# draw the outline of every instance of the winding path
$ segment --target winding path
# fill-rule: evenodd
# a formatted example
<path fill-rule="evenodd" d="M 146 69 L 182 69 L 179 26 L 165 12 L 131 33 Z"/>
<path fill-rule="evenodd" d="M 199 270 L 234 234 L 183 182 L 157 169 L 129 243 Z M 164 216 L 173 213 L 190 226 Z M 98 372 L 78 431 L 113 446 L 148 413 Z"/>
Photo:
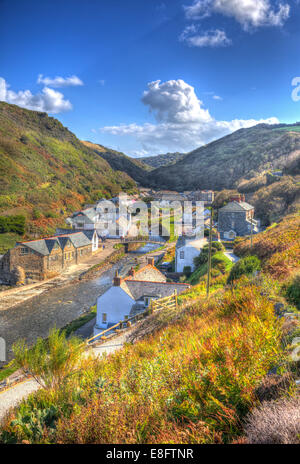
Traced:
<path fill-rule="evenodd" d="M 1 392 L 0 393 L 0 424 L 9 410 L 10 409 L 15 406 L 29 395 L 34 392 L 41 388 L 40 386 L 34 379 L 30 378 L 11 387 Z M 101 357 L 104 353 L 108 355 L 122 348 L 124 344 L 127 340 L 132 330 L 131 328 L 124 333 L 110 339 L 100 345 L 91 348 L 92 353 L 97 357 Z M 86 353 L 87 354 L 91 353 L 89 349 Z"/>

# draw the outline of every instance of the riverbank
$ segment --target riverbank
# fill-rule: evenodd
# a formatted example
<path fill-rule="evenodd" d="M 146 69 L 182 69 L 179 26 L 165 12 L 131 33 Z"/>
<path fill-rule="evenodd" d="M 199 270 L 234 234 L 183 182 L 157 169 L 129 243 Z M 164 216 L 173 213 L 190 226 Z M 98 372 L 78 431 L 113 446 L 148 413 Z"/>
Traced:
<path fill-rule="evenodd" d="M 136 253 L 133 257 L 129 254 L 120 259 L 114 264 L 107 263 L 106 268 L 94 269 L 92 275 L 81 276 L 82 278 L 73 279 L 59 286 L 55 286 L 40 294 L 32 297 L 13 306 L 8 309 L 0 311 L 0 337 L 4 338 L 6 342 L 8 361 L 12 359 L 12 346 L 15 341 L 22 338 L 30 345 L 34 344 L 38 337 L 47 338 L 50 328 L 54 327 L 61 328 L 65 327 L 84 314 L 86 314 L 95 303 L 98 296 L 102 294 L 112 285 L 112 281 L 116 271 L 120 272 L 124 272 L 133 265 L 136 265 L 136 258 L 141 259 L 141 263 L 145 258 Z M 153 255 L 157 255 L 154 251 Z"/>

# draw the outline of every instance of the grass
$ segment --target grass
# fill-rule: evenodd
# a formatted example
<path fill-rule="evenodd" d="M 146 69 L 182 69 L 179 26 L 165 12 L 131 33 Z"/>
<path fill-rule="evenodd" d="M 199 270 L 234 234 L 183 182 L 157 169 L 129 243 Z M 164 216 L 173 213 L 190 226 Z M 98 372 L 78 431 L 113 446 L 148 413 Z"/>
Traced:
<path fill-rule="evenodd" d="M 251 244 L 249 239 L 245 239 L 241 241 L 235 246 L 234 251 L 238 256 L 243 257 L 249 255 L 256 255 L 262 262 L 262 267 L 263 271 L 276 279 L 283 281 L 289 279 L 299 266 L 300 258 L 300 214 L 296 213 L 288 216 L 274 226 L 265 231 L 254 236 L 253 241 L 253 247 L 251 250 Z"/>
<path fill-rule="evenodd" d="M 90 308 L 89 312 L 81 316 L 75 320 L 70 323 L 62 329 L 66 334 L 67 338 L 68 337 L 77 330 L 84 325 L 94 318 L 95 318 L 97 313 L 97 309 L 96 305 L 95 305 Z"/>
<path fill-rule="evenodd" d="M 225 274 L 229 272 L 233 264 L 229 258 L 221 251 L 220 251 L 212 256 L 212 276 L 216 277 L 221 274 Z M 207 275 L 208 269 L 208 264 L 204 263 L 193 272 L 191 276 L 186 280 L 193 285 L 197 285 L 204 276 Z"/>
<path fill-rule="evenodd" d="M 4 380 L 11 375 L 18 369 L 15 367 L 4 366 L 4 368 L 0 370 L 0 381 L 2 381 Z"/>
<path fill-rule="evenodd" d="M 242 432 L 241 425 L 243 419 L 256 402 L 255 389 L 267 372 L 283 359 L 280 324 L 275 318 L 272 304 L 259 288 L 247 281 L 242 281 L 234 294 L 229 290 L 217 292 L 208 300 L 192 301 L 178 319 L 169 320 L 168 326 L 160 329 L 133 345 L 128 345 L 112 355 L 97 360 L 85 359 L 80 372 L 54 390 L 41 390 L 31 395 L 18 406 L 15 414 L 7 418 L 2 428 L 2 440 L 20 442 L 24 439 L 31 443 L 121 443 L 125 444 L 142 443 L 229 443 L 238 438 Z M 42 421 L 39 435 L 35 435 L 34 430 L 23 427 L 23 418 L 30 416 L 35 420 L 44 417 L 51 407 L 56 411 L 54 426 Z M 19 421 L 11 422 L 16 415 Z"/>

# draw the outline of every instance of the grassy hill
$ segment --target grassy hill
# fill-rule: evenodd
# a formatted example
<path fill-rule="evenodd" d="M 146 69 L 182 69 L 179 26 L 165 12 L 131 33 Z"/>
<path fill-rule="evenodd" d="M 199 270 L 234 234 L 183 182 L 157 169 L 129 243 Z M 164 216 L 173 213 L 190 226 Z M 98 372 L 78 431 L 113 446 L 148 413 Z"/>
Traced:
<path fill-rule="evenodd" d="M 0 441 L 5 443 L 172 444 L 253 443 L 253 436 L 247 425 L 251 419 L 255 430 L 266 430 L 259 434 L 259 443 L 287 443 L 299 443 L 299 434 L 293 433 L 289 424 L 299 407 L 299 391 L 296 407 L 291 408 L 296 398 L 295 381 L 298 377 L 300 365 L 288 358 L 292 348 L 291 341 L 300 334 L 296 305 L 300 302 L 299 281 L 293 277 L 299 268 L 299 215 L 293 215 L 256 237 L 253 250 L 249 249 L 249 241 L 245 238 L 235 249 L 242 256 L 256 254 L 262 261 L 262 271 L 255 275 L 244 275 L 230 284 L 226 283 L 228 272 L 212 279 L 212 292 L 210 298 L 205 298 L 205 286 L 201 282 L 180 295 L 178 309 L 169 308 L 153 314 L 132 328 L 130 340 L 120 351 L 93 360 L 87 357 L 79 357 L 75 340 L 66 341 L 54 334 L 48 343 L 59 346 L 61 350 L 51 350 L 49 366 L 52 362 L 56 369 L 40 366 L 34 361 L 46 350 L 40 341 L 38 349 L 30 355 L 23 344 L 19 344 L 19 359 L 45 383 L 45 388 L 32 394 L 9 412 L 0 429 Z M 277 399 L 279 405 L 285 395 L 286 399 L 285 418 L 272 419 L 281 409 L 269 401 Z M 296 317 L 277 317 L 275 307 L 277 301 Z M 63 353 L 72 363 L 54 362 L 57 353 Z M 255 419 L 262 407 L 265 414 Z M 268 412 L 269 405 L 273 405 L 273 412 Z M 273 441 L 267 441 L 273 435 Z"/>
<path fill-rule="evenodd" d="M 82 143 L 97 153 L 116 171 L 123 172 L 127 174 L 136 181 L 142 184 L 147 171 L 150 171 L 150 167 L 145 164 L 139 160 L 130 157 L 120 152 L 115 151 L 107 148 L 101 145 L 92 143 L 87 141 L 83 141 Z"/>
<path fill-rule="evenodd" d="M 148 165 L 153 168 L 158 168 L 172 164 L 174 164 L 185 156 L 185 154 L 182 154 L 178 152 L 174 153 L 172 153 L 162 154 L 154 156 L 146 157 L 141 158 L 141 161 L 147 165 Z"/>
<path fill-rule="evenodd" d="M 164 188 L 181 191 L 195 189 L 211 189 L 218 190 L 235 188 L 242 179 L 249 179 L 257 177 L 271 169 L 283 169 L 285 173 L 300 174 L 300 124 L 287 126 L 282 124 L 278 125 L 270 125 L 262 124 L 251 128 L 238 130 L 234 133 L 193 151 L 174 164 L 166 167 L 161 167 L 151 172 L 145 181 L 146 184 L 153 187 Z"/>
<path fill-rule="evenodd" d="M 64 224 L 64 216 L 80 208 L 83 204 L 92 202 L 101 197 L 107 197 L 117 194 L 120 190 L 135 191 L 135 183 L 125 172 L 117 172 L 110 166 L 108 162 L 92 149 L 85 145 L 56 119 L 50 117 L 45 113 L 27 110 L 0 101 L 0 215 L 7 216 L 20 214 L 26 216 L 26 236 L 33 236 L 52 231 L 56 224 Z M 9 242 L 10 237 L 6 234 L 5 241 Z"/>

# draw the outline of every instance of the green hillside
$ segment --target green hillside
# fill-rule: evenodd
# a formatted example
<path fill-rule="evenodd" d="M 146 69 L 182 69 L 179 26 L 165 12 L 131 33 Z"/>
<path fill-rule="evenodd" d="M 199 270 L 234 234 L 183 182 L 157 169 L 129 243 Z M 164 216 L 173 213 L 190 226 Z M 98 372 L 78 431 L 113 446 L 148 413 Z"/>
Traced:
<path fill-rule="evenodd" d="M 150 167 L 138 160 L 130 157 L 120 152 L 115 151 L 94 143 L 83 141 L 82 143 L 90 148 L 100 155 L 103 159 L 107 161 L 111 168 L 117 171 L 125 172 L 137 182 L 142 183 L 145 177 L 146 172 L 150 171 Z"/>
<path fill-rule="evenodd" d="M 27 110 L 0 101 L 0 216 L 21 215 L 26 216 L 26 236 L 34 236 L 52 231 L 56 225 L 64 223 L 64 217 L 84 204 L 93 202 L 101 197 L 109 197 L 116 194 L 121 190 L 135 191 L 135 183 L 126 173 L 114 171 L 108 163 L 93 150 L 85 145 L 56 119 L 50 117 L 45 113 Z M 6 236 L 6 243 L 10 238 Z"/>
<path fill-rule="evenodd" d="M 249 179 L 257 177 L 268 170 L 281 169 L 290 174 L 300 173 L 300 135 L 299 130 L 300 124 L 286 126 L 282 124 L 278 125 L 270 125 L 262 124 L 251 128 L 238 130 L 234 133 L 193 151 L 175 164 L 152 171 L 145 181 L 147 185 L 156 188 L 164 188 L 181 191 L 195 189 L 211 189 L 218 190 L 235 188 L 241 179 Z"/>

